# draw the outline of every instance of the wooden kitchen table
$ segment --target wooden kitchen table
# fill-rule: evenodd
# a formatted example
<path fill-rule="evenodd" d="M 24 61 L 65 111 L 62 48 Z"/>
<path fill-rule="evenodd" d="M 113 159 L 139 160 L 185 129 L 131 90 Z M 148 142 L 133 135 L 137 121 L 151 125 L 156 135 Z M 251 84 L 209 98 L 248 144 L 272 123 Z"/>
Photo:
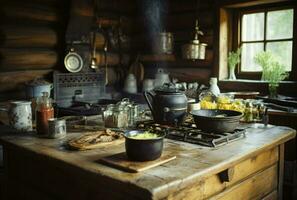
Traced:
<path fill-rule="evenodd" d="M 0 127 L 2 136 L 0 140 L 4 150 L 4 168 L 3 193 L 4 199 L 26 199 L 35 200 L 50 199 L 77 200 L 100 199 L 104 200 L 115 199 L 191 199 L 195 200 L 212 198 L 217 199 L 280 199 L 282 195 L 282 189 L 284 154 L 284 143 L 296 136 L 295 130 L 286 127 L 276 126 L 269 126 L 265 128 L 259 124 L 250 124 L 245 138 L 241 139 L 220 147 L 213 148 L 165 139 L 165 150 L 177 156 L 175 160 L 139 173 L 129 173 L 105 165 L 98 162 L 100 158 L 124 151 L 124 144 L 100 148 L 95 150 L 83 151 L 68 151 L 64 146 L 65 141 L 78 135 L 80 133 L 69 133 L 65 139 L 44 139 L 25 134 L 16 134 L 10 131 L 5 127 Z"/>

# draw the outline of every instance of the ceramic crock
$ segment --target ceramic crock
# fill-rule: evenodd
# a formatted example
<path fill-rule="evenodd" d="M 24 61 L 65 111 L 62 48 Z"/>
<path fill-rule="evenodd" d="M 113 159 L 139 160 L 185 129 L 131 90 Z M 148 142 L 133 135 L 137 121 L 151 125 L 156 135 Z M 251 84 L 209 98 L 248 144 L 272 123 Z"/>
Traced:
<path fill-rule="evenodd" d="M 32 131 L 32 119 L 31 102 L 29 101 L 12 101 L 14 102 L 10 102 L 10 105 L 8 111 L 9 124 L 14 128 L 19 131 L 24 131 L 24 132 L 28 131 Z"/>
<path fill-rule="evenodd" d="M 149 107 L 152 112 L 154 120 L 156 123 L 172 125 L 177 125 L 183 123 L 185 116 L 187 112 L 187 99 L 186 95 L 177 89 L 168 87 L 168 88 L 164 87 L 156 89 L 152 92 L 144 92 L 144 95 Z"/>
<path fill-rule="evenodd" d="M 43 92 L 48 92 L 46 93 L 51 94 L 51 89 L 52 91 L 53 85 L 50 83 L 38 83 L 40 84 L 30 83 L 32 84 L 27 84 L 25 88 L 26 88 L 26 98 L 29 99 L 30 99 L 42 96 Z"/>

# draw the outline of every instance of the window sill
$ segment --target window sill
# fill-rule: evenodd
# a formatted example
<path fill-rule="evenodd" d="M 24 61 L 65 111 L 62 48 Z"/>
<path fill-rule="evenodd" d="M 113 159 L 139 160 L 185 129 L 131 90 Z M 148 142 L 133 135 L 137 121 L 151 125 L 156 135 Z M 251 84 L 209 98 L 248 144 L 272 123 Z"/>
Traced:
<path fill-rule="evenodd" d="M 219 80 L 219 82 L 225 83 L 223 82 L 230 83 L 244 83 L 259 84 L 268 84 L 268 81 L 257 80 L 245 79 L 238 79 L 234 80 L 224 79 L 223 80 Z M 280 84 L 297 84 L 297 81 L 281 81 Z"/>

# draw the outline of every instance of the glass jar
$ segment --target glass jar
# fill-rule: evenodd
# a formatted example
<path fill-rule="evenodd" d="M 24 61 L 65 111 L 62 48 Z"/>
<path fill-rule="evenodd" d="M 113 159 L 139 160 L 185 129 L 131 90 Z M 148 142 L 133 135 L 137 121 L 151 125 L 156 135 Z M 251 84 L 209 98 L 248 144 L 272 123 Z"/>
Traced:
<path fill-rule="evenodd" d="M 112 127 L 116 126 L 114 124 L 113 117 L 115 106 L 114 104 L 110 104 L 108 105 L 107 105 L 106 109 L 103 113 L 104 120 L 105 126 L 106 127 Z"/>
<path fill-rule="evenodd" d="M 48 92 L 43 92 L 43 96 L 39 97 L 37 97 L 36 104 L 36 128 L 37 134 L 42 135 L 47 135 L 48 133 L 48 121 L 49 119 L 54 118 L 54 109 L 52 105 L 53 101 L 52 100 L 49 96 Z"/>
<path fill-rule="evenodd" d="M 119 105 L 115 107 L 115 109 L 113 113 L 113 117 L 114 127 L 120 128 L 124 128 L 128 127 L 128 113 L 126 108 L 125 107 L 127 106 Z"/>
<path fill-rule="evenodd" d="M 251 102 L 247 102 L 245 108 L 244 117 L 244 121 L 247 122 L 252 122 L 253 120 L 253 106 Z"/>

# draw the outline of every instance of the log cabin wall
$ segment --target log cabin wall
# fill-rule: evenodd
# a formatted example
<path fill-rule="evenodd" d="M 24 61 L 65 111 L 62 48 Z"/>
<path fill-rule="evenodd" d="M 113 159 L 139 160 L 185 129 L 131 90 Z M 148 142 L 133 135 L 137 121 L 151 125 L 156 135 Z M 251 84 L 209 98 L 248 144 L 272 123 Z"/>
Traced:
<path fill-rule="evenodd" d="M 64 43 L 65 29 L 68 19 L 69 1 L 49 0 L 29 0 L 25 1 L 17 0 L 6 0 L 1 1 L 0 14 L 1 12 L 0 28 L 0 98 L 4 99 L 19 98 L 24 97 L 23 86 L 24 83 L 38 77 L 50 76 L 51 71 L 63 68 Z"/>
<path fill-rule="evenodd" d="M 133 55 L 133 49 L 131 49 L 131 38 L 138 28 L 135 24 L 136 22 L 136 12 L 137 14 L 136 0 L 123 1 L 119 0 L 95 0 L 95 5 L 96 25 L 99 29 L 96 35 L 96 57 L 99 68 L 104 68 L 107 64 L 108 74 L 108 86 L 115 86 L 119 89 L 122 89 L 122 84 L 127 74 L 128 68 L 133 58 L 131 55 Z M 104 50 L 106 46 L 107 51 L 106 56 Z"/>
<path fill-rule="evenodd" d="M 152 42 L 149 37 L 149 29 L 151 25 L 147 22 L 149 21 L 145 15 L 145 9 L 149 9 L 150 4 L 146 5 L 145 6 L 146 0 L 140 0 L 137 5 L 138 7 L 138 30 L 132 38 L 132 48 L 135 53 L 140 53 L 140 58 L 145 67 L 145 77 L 154 78 L 154 74 L 156 73 L 158 68 L 164 68 L 169 72 L 171 77 L 177 78 L 180 81 L 187 81 L 185 82 L 197 81 L 200 83 L 207 83 L 213 71 L 213 63 L 214 59 L 213 46 L 215 18 L 214 0 L 206 1 L 189 0 L 181 2 L 177 0 L 170 0 L 162 1 L 161 8 L 155 8 L 162 11 L 160 18 L 163 19 L 163 26 L 161 31 L 172 32 L 174 37 L 174 50 L 173 54 L 162 55 L 154 54 L 150 50 L 150 45 Z M 181 46 L 194 39 L 194 34 L 195 20 L 199 19 L 199 25 L 204 34 L 204 35 L 199 38 L 200 42 L 207 43 L 206 58 L 205 60 L 188 60 L 182 59 L 181 50 Z"/>
<path fill-rule="evenodd" d="M 18 0 L 4 0 L 0 8 L 1 17 L 0 24 L 0 100 L 15 99 L 21 99 L 25 97 L 24 86 L 25 83 L 40 77 L 52 81 L 52 72 L 55 70 L 65 72 L 64 61 L 64 57 L 66 53 L 67 47 L 65 38 L 72 11 L 71 6 L 78 1 L 66 0 L 67 1 L 52 0 L 29 0 L 25 2 Z M 107 62 L 109 79 L 111 84 L 124 79 L 126 69 L 129 63 L 130 45 L 130 37 L 133 15 L 131 18 L 131 14 L 136 13 L 135 3 L 128 3 L 118 0 L 101 0 L 99 1 L 93 1 L 93 6 L 81 8 L 79 7 L 74 8 L 77 15 L 88 16 L 93 17 L 93 10 L 96 6 L 97 20 L 94 26 L 100 26 L 105 32 L 98 31 L 96 35 L 96 56 L 99 67 L 103 67 L 105 63 L 104 45 L 107 38 L 108 39 Z M 117 32 L 119 25 L 127 42 L 122 44 L 120 53 L 117 47 Z M 115 43 L 113 47 L 111 43 Z M 77 24 L 81 23 L 78 20 Z"/>

